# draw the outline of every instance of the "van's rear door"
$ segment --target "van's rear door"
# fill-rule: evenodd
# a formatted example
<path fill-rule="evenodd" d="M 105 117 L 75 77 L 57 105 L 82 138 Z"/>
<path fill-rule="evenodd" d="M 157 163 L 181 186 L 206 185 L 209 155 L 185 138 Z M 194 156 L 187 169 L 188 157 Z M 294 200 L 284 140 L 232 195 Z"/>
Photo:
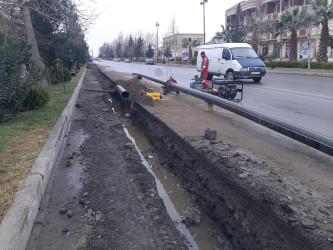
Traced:
<path fill-rule="evenodd" d="M 225 49 L 221 49 L 221 54 L 219 59 L 218 60 L 219 73 L 222 75 L 224 75 L 227 69 L 229 68 L 230 60 L 226 60 L 231 56 L 230 52 L 228 48 L 223 48 Z"/>

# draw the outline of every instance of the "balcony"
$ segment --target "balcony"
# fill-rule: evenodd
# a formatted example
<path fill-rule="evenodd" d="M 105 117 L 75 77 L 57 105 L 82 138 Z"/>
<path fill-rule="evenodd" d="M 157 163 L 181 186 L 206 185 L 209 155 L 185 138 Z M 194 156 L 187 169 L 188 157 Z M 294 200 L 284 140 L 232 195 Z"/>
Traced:
<path fill-rule="evenodd" d="M 268 20 L 269 21 L 278 21 L 279 19 L 278 13 L 270 13 L 272 14 L 268 14 L 264 16 L 264 21 Z"/>

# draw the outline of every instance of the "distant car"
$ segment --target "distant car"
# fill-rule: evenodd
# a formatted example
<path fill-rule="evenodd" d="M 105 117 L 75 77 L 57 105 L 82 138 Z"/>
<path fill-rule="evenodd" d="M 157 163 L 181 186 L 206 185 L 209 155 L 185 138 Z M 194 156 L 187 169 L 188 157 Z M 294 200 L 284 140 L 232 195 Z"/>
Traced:
<path fill-rule="evenodd" d="M 121 61 L 120 58 L 116 58 L 116 62 L 120 62 Z"/>
<path fill-rule="evenodd" d="M 125 62 L 126 63 L 130 63 L 131 62 L 130 59 L 125 59 L 124 63 Z"/>
<path fill-rule="evenodd" d="M 154 60 L 152 59 L 147 59 L 145 62 L 146 65 L 154 65 Z"/>
<path fill-rule="evenodd" d="M 168 60 L 170 61 L 174 61 L 176 60 L 172 57 Z"/>

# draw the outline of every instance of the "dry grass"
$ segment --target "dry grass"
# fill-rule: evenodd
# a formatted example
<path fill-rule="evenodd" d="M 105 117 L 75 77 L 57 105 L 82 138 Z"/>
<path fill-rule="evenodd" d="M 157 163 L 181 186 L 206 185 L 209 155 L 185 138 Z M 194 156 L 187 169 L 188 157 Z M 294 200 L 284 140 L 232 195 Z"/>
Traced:
<path fill-rule="evenodd" d="M 11 140 L 8 143 L 0 155 L 0 204 L 0 220 L 2 220 L 3 216 L 10 206 L 16 194 L 23 185 L 26 177 L 28 176 L 32 166 L 37 158 L 42 147 L 46 141 L 50 133 L 50 129 L 46 127 L 40 127 L 28 131 L 24 131 L 20 133 Z"/>

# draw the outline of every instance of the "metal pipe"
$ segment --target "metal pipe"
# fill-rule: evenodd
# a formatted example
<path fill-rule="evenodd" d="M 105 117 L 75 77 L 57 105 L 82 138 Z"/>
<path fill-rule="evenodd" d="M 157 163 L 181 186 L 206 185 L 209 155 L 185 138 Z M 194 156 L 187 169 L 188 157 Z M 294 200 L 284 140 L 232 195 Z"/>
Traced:
<path fill-rule="evenodd" d="M 82 89 L 86 91 L 97 92 L 104 92 L 113 94 L 114 92 L 115 94 L 116 90 L 123 99 L 127 99 L 129 96 L 129 92 L 120 85 L 116 85 L 114 89 L 112 90 L 106 90 L 94 89 L 90 89 L 84 88 Z"/>
<path fill-rule="evenodd" d="M 115 88 L 115 89 L 123 99 L 127 99 L 129 96 L 129 92 L 124 88 L 120 85 L 116 85 Z"/>
<path fill-rule="evenodd" d="M 255 110 L 242 106 L 238 104 L 208 93 L 185 87 L 182 87 L 178 85 L 173 83 L 169 83 L 173 88 L 182 92 L 198 98 L 203 100 L 207 102 L 218 106 L 237 114 L 271 129 L 277 132 L 287 136 L 291 138 L 329 155 L 333 157 L 333 138 L 322 135 L 301 127 L 267 115 L 259 112 Z M 159 83 L 165 83 L 161 81 L 147 76 L 141 75 L 141 76 L 156 82 Z M 132 73 L 135 75 L 139 75 L 141 74 Z"/>

